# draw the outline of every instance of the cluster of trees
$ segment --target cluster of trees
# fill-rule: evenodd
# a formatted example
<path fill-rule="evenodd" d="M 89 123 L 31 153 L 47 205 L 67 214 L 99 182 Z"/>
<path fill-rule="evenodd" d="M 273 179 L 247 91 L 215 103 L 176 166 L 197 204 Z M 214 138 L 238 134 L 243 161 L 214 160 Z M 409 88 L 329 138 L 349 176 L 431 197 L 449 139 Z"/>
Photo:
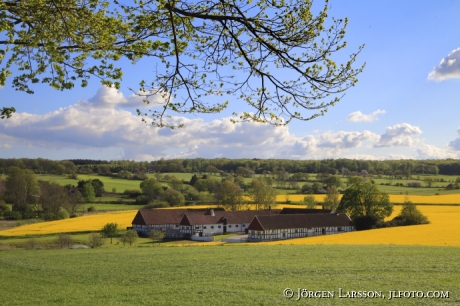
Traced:
<path fill-rule="evenodd" d="M 17 219 L 42 218 L 46 220 L 54 220 L 67 218 L 76 214 L 78 210 L 85 202 L 89 202 L 93 200 L 95 196 L 102 196 L 103 188 L 103 184 L 100 180 L 84 181 L 80 181 L 77 188 L 69 185 L 63 186 L 53 182 L 37 180 L 35 175 L 31 170 L 14 167 L 9 167 L 5 181 L 0 179 L 0 215 L 7 219 Z M 4 203 L 6 202 L 13 204 L 11 209 Z"/>
<path fill-rule="evenodd" d="M 309 173 L 340 174 L 344 176 L 365 175 L 383 175 L 397 177 L 403 177 L 412 174 L 445 174 L 444 171 L 448 171 L 460 173 L 460 162 L 453 160 L 442 160 L 418 161 L 414 160 L 388 161 L 369 161 L 342 159 L 332 160 L 280 160 L 272 159 L 268 160 L 254 159 L 229 159 L 223 158 L 213 159 L 209 159 L 195 158 L 197 159 L 173 160 L 166 160 L 162 159 L 150 162 L 138 162 L 137 166 L 134 162 L 123 165 L 123 169 L 135 172 L 140 171 L 151 171 L 165 173 L 171 172 L 206 173 L 213 174 L 220 173 L 235 174 L 247 177 L 252 173 L 261 174 L 271 174 L 282 180 L 281 174 L 285 172 L 292 173 Z M 121 163 L 112 160 L 109 164 L 114 172 L 120 169 Z M 94 173 L 99 173 L 101 164 L 88 164 Z"/>
<path fill-rule="evenodd" d="M 148 162 L 139 162 L 127 160 L 110 161 L 80 160 L 54 161 L 45 159 L 0 159 L 0 174 L 5 173 L 10 166 L 31 170 L 35 173 L 60 174 L 71 174 L 75 173 L 90 174 L 94 173 L 109 176 L 115 176 L 132 179 L 145 179 L 145 173 L 170 173 L 174 172 L 187 173 L 234 175 L 245 177 L 250 177 L 254 174 L 262 174 L 278 180 L 286 180 L 290 177 L 297 176 L 292 180 L 299 181 L 308 180 L 308 173 L 315 173 L 325 175 L 339 175 L 343 177 L 377 175 L 392 178 L 404 178 L 409 179 L 413 175 L 435 175 L 439 174 L 452 175 L 460 175 L 460 160 L 393 160 L 377 161 L 344 159 L 310 160 L 283 160 L 271 159 L 267 160 L 255 159 L 228 159 L 224 158 L 212 159 L 197 158 L 193 159 L 186 159 L 160 160 Z"/>
<path fill-rule="evenodd" d="M 165 176 L 161 178 L 169 184 L 165 187 L 161 182 L 154 178 L 147 179 L 141 182 L 139 191 L 133 190 L 125 191 L 126 194 L 136 196 L 136 201 L 140 203 L 149 203 L 147 207 L 151 207 L 180 206 L 189 201 L 208 202 L 216 202 L 220 204 L 228 210 L 238 210 L 242 204 L 249 202 L 244 200 L 244 192 L 247 192 L 252 201 L 258 205 L 258 209 L 263 209 L 275 203 L 276 193 L 269 180 L 262 178 L 254 178 L 250 184 L 245 184 L 244 179 L 240 176 L 230 176 L 220 179 L 218 179 L 204 175 L 198 179 L 197 175 L 193 175 L 190 182 L 183 182 L 172 176 Z"/>
<path fill-rule="evenodd" d="M 337 212 L 343 212 L 348 214 L 353 221 L 357 230 L 363 230 L 378 227 L 409 225 L 424 224 L 429 223 L 428 219 L 417 209 L 415 205 L 408 200 L 406 200 L 399 215 L 389 222 L 385 222 L 384 219 L 390 216 L 393 211 L 393 204 L 390 202 L 389 195 L 379 190 L 377 186 L 369 182 L 360 182 L 350 186 L 345 190 L 337 208 Z"/>

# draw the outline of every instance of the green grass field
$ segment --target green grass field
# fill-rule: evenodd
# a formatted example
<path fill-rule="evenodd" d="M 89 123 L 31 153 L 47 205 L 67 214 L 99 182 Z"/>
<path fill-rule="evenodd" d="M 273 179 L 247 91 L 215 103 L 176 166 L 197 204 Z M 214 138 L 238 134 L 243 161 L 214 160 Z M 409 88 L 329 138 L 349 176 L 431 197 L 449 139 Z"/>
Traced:
<path fill-rule="evenodd" d="M 389 179 L 384 176 L 381 178 L 373 177 L 371 178 L 379 188 L 381 190 L 390 194 L 405 194 L 406 192 L 411 195 L 424 195 L 447 194 L 459 194 L 460 190 L 446 190 L 445 186 L 456 180 L 457 176 L 438 175 L 436 176 L 422 176 L 414 175 L 412 179 Z M 88 175 L 79 174 L 77 180 L 70 179 L 64 176 L 52 175 L 37 175 L 38 179 L 53 181 L 62 185 L 70 184 L 74 185 L 78 184 L 78 180 L 99 179 L 103 182 L 106 191 L 110 193 L 114 187 L 118 193 L 122 193 L 125 189 L 140 189 L 140 181 L 136 180 L 128 180 L 102 176 L 96 174 Z M 162 175 L 174 176 L 180 180 L 189 181 L 193 175 L 189 173 L 167 173 Z M 276 188 L 277 194 L 292 194 L 297 192 L 298 190 L 286 188 Z M 430 177 L 439 180 L 443 178 L 444 182 L 433 182 L 432 187 L 428 188 L 424 182 L 426 177 Z M 422 183 L 422 187 L 415 188 L 406 186 L 408 182 L 416 181 L 419 179 Z M 313 173 L 308 181 L 310 184 L 316 181 L 315 176 Z M 220 180 L 222 177 L 219 175 L 208 175 L 208 177 Z M 347 178 L 342 178 L 343 188 L 346 188 Z M 245 183 L 250 184 L 253 178 L 245 178 Z M 299 188 L 307 182 L 298 182 L 298 189 Z M 148 177 L 156 178 L 155 174 L 148 174 Z M 396 183 L 401 183 L 405 186 L 395 186 Z M 261 175 L 256 175 L 253 177 L 264 177 Z M 197 174 L 199 178 L 203 174 Z M 391 185 L 385 185 L 389 183 Z"/>
<path fill-rule="evenodd" d="M 460 301 L 460 289 L 458 282 L 460 267 L 460 250 L 455 247 L 361 246 L 277 246 L 226 246 L 188 247 L 150 247 L 99 249 L 1 251 L 0 264 L 2 305 L 210 305 L 395 305 L 458 305 Z M 390 290 L 427 292 L 432 290 L 449 291 L 449 299 L 407 298 L 388 300 Z M 327 299 L 303 298 L 296 302 L 298 288 L 334 292 L 334 297 Z M 347 291 L 378 291 L 386 298 L 364 299 L 338 298 L 340 287 L 344 296 Z M 286 287 L 294 290 L 294 296 L 291 300 L 282 296 Z"/>

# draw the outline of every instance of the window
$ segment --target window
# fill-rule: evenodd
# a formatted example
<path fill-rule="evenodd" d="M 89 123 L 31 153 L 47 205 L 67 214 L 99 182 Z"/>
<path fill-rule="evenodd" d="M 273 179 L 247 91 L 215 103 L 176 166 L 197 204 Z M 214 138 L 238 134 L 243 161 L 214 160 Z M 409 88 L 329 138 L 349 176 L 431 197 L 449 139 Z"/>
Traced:
<path fill-rule="evenodd" d="M 239 227 L 238 223 L 236 226 L 235 224 L 235 227 Z"/>
<path fill-rule="evenodd" d="M 195 229 L 199 229 L 199 226 L 195 226 Z"/>
<path fill-rule="evenodd" d="M 233 225 L 229 225 L 229 228 L 233 227 L 231 226 Z"/>
<path fill-rule="evenodd" d="M 175 226 L 176 228 L 180 226 L 176 224 Z"/>
<path fill-rule="evenodd" d="M 211 226 L 211 229 L 214 229 L 214 226 Z"/>
<path fill-rule="evenodd" d="M 245 224 L 243 224 L 242 227 L 245 227 Z"/>
<path fill-rule="evenodd" d="M 208 227 L 204 226 L 202 227 L 205 229 Z"/>
<path fill-rule="evenodd" d="M 220 224 L 218 227 L 219 228 L 221 228 Z"/>

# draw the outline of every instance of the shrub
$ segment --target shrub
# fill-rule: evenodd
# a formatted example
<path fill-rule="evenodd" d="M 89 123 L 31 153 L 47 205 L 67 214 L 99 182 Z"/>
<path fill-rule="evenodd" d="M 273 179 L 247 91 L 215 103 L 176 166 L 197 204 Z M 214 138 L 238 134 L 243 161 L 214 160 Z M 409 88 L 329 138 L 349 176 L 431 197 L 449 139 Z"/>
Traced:
<path fill-rule="evenodd" d="M 37 239 L 32 237 L 33 238 L 29 238 L 26 242 L 26 248 L 29 249 L 35 249 L 37 246 Z"/>
<path fill-rule="evenodd" d="M 412 202 L 408 201 L 406 201 L 403 205 L 402 209 L 399 215 L 395 217 L 392 221 L 395 225 L 409 225 L 428 224 L 429 222 L 427 217 L 420 212 Z"/>
<path fill-rule="evenodd" d="M 62 248 L 67 248 L 71 246 L 73 244 L 73 240 L 71 236 L 67 234 L 63 233 L 58 234 L 58 235 L 56 239 L 56 243 Z"/>
<path fill-rule="evenodd" d="M 366 230 L 378 227 L 380 220 L 375 216 L 360 216 L 353 219 L 353 220 L 355 227 L 356 230 Z"/>
<path fill-rule="evenodd" d="M 93 248 L 97 248 L 103 245 L 104 243 L 104 239 L 102 239 L 102 235 L 98 233 L 92 233 L 89 235 L 88 242 L 89 246 Z"/>
<path fill-rule="evenodd" d="M 2 200 L 0 200 L 0 216 L 4 216 L 6 212 L 10 211 L 10 209 L 8 205 Z"/>
<path fill-rule="evenodd" d="M 103 245 L 104 243 L 104 241 L 102 235 L 99 233 L 91 233 L 89 236 L 88 242 L 90 247 L 93 248 L 99 247 Z"/>
<path fill-rule="evenodd" d="M 62 207 L 61 206 L 59 210 L 56 214 L 56 219 L 58 220 L 65 219 L 69 218 L 69 214 L 67 210 Z"/>
<path fill-rule="evenodd" d="M 422 185 L 423 184 L 419 181 L 414 181 L 410 182 L 407 182 L 407 186 L 410 187 L 421 187 Z"/>
<path fill-rule="evenodd" d="M 87 208 L 87 212 L 94 212 L 98 210 L 93 206 L 91 206 Z"/>
<path fill-rule="evenodd" d="M 9 210 L 3 213 L 4 217 L 7 220 L 22 220 L 22 214 L 20 212 L 16 211 L 11 211 Z"/>
<path fill-rule="evenodd" d="M 169 203 L 164 201 L 160 201 L 158 202 L 151 202 L 143 207 L 143 208 L 147 209 L 160 208 L 170 207 Z"/>
<path fill-rule="evenodd" d="M 128 230 L 124 233 L 121 236 L 120 240 L 123 244 L 123 246 L 127 243 L 131 246 L 137 239 L 138 238 L 138 234 L 135 230 L 129 229 L 131 230 Z"/>

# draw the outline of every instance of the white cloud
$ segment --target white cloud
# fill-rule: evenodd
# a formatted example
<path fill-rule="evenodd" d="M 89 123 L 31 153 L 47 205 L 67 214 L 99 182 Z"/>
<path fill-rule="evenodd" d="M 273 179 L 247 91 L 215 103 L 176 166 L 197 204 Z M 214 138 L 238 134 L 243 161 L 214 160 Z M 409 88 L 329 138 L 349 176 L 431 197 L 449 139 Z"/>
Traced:
<path fill-rule="evenodd" d="M 160 158 L 192 158 L 196 157 L 213 158 L 217 157 L 240 158 L 259 158 L 312 159 L 335 158 L 384 159 L 400 158 L 408 152 L 396 152 L 392 150 L 387 154 L 374 155 L 372 151 L 376 147 L 412 146 L 416 143 L 422 143 L 416 137 L 422 133 L 419 127 L 404 123 L 388 127 L 382 136 L 368 130 L 360 131 L 315 131 L 301 135 L 293 135 L 288 126 L 274 127 L 270 125 L 254 123 L 231 123 L 228 117 L 206 122 L 202 118 L 194 119 L 176 116 L 169 119 L 172 125 L 185 124 L 185 128 L 172 130 L 159 128 L 143 123 L 138 116 L 129 111 L 115 107 L 101 108 L 79 102 L 74 105 L 41 115 L 17 112 L 11 119 L 0 121 L 0 148 L 6 155 L 21 152 L 21 148 L 27 148 L 28 157 L 33 156 L 32 152 L 50 152 L 49 156 L 62 156 L 59 158 L 75 158 L 79 152 L 88 158 L 92 158 L 92 153 L 100 158 L 109 152 L 112 158 L 143 160 L 156 160 Z M 444 151 L 450 152 L 441 156 L 454 157 L 459 155 L 452 150 L 460 150 L 460 140 L 453 140 L 448 151 L 427 145 L 416 146 L 419 158 L 438 156 Z M 121 105 L 127 98 L 112 89 L 102 89 L 95 96 L 101 104 Z"/>
<path fill-rule="evenodd" d="M 366 154 L 349 154 L 351 155 L 347 155 L 343 157 L 349 159 L 362 160 L 380 160 L 383 158 L 379 157 L 374 156 L 376 155 Z"/>
<path fill-rule="evenodd" d="M 410 147 L 413 145 L 414 141 L 413 137 L 422 134 L 421 128 L 406 123 L 397 124 L 386 128 L 386 133 L 380 136 L 379 141 L 373 147 L 384 147 L 401 146 L 405 146 Z"/>
<path fill-rule="evenodd" d="M 42 150 L 67 151 L 73 149 L 98 151 L 111 149 L 115 152 L 122 152 L 122 159 L 151 160 L 161 158 L 180 158 L 203 157 L 212 158 L 217 156 L 234 158 L 245 157 L 270 158 L 311 158 L 339 154 L 353 148 L 357 148 L 366 140 L 375 141 L 379 136 L 368 131 L 360 132 L 349 132 L 345 131 L 318 133 L 310 135 L 297 136 L 291 133 L 288 127 L 275 127 L 266 124 L 250 123 L 231 123 L 228 117 L 207 122 L 202 119 L 190 119 L 183 117 L 170 117 L 171 124 L 176 125 L 184 122 L 185 128 L 172 130 L 153 127 L 142 123 L 139 117 L 121 109 L 91 107 L 80 102 L 74 105 L 41 115 L 25 113 L 17 113 L 11 119 L 0 121 L 0 137 L 8 137 L 8 144 L 15 148 L 27 146 Z M 100 101 L 123 101 L 123 97 L 116 92 L 110 91 L 99 91 Z"/>
<path fill-rule="evenodd" d="M 418 157 L 420 159 L 441 159 L 452 158 L 456 159 L 460 158 L 460 152 L 456 152 L 447 148 L 439 148 L 432 145 L 426 144 L 420 144 L 417 149 Z"/>
<path fill-rule="evenodd" d="M 460 128 L 458 128 L 457 133 L 458 133 L 458 137 L 454 140 L 450 142 L 449 141 L 448 147 L 451 149 L 458 151 L 460 151 Z"/>
<path fill-rule="evenodd" d="M 103 108 L 107 109 L 120 107 L 127 108 L 151 108 L 163 104 L 165 101 L 165 97 L 163 97 L 161 92 L 156 93 L 152 92 L 141 92 L 133 93 L 129 96 L 126 97 L 124 94 L 115 88 L 111 87 L 102 86 L 93 97 L 88 100 L 82 100 L 77 103 L 83 107 L 88 107 Z M 151 95 L 147 97 L 146 94 Z M 149 103 L 143 102 L 148 101 Z"/>
<path fill-rule="evenodd" d="M 447 79 L 456 78 L 460 78 L 460 47 L 447 55 L 447 57 L 443 58 L 438 66 L 434 67 L 432 71 L 428 74 L 428 79 L 437 81 L 441 81 Z"/>
<path fill-rule="evenodd" d="M 372 122 L 378 120 L 377 115 L 381 114 L 385 114 L 386 112 L 385 110 L 381 110 L 379 109 L 367 115 L 362 113 L 361 111 L 357 111 L 350 114 L 347 118 L 348 121 L 355 122 Z"/>
<path fill-rule="evenodd" d="M 351 132 L 347 131 L 331 132 L 326 132 L 320 135 L 318 141 L 317 147 L 326 149 L 327 155 L 330 156 L 336 156 L 347 150 L 360 147 L 364 141 L 376 141 L 380 138 L 378 135 L 366 130 L 362 132 Z"/>

